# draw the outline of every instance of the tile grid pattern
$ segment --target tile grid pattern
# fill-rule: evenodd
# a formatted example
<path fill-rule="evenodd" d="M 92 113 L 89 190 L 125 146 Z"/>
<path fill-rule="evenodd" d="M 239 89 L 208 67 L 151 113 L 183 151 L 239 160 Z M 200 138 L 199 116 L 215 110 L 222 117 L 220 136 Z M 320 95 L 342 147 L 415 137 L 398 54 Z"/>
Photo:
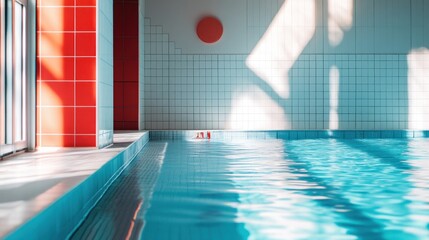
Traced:
<path fill-rule="evenodd" d="M 329 124 L 336 121 L 339 129 L 427 129 L 429 116 L 427 87 L 420 87 L 416 90 L 410 85 L 423 85 L 429 74 L 422 59 L 427 59 L 429 44 L 429 32 L 427 28 L 429 5 L 423 1 L 394 0 L 394 4 L 386 0 L 333 1 L 327 0 L 315 1 L 315 27 L 310 22 L 298 23 L 300 13 L 287 12 L 285 22 L 273 21 L 282 14 L 281 10 L 292 11 L 304 1 L 284 1 L 246 0 L 236 4 L 216 2 L 213 14 L 222 16 L 227 36 L 218 44 L 210 46 L 196 43 L 192 31 L 192 17 L 171 16 L 159 17 L 163 11 L 170 12 L 154 1 L 150 3 L 145 24 L 145 121 L 145 129 L 238 129 L 264 129 L 336 129 Z M 263 42 L 266 34 L 274 23 L 286 34 L 282 40 L 296 48 L 300 43 L 300 33 L 294 28 L 315 28 L 313 35 L 297 58 L 289 56 L 279 60 L 277 55 L 271 65 L 264 71 L 275 76 L 280 71 L 274 66 L 282 66 L 283 61 L 291 61 L 291 69 L 286 69 L 290 93 L 288 98 L 281 98 L 272 86 L 250 71 L 245 61 L 259 42 Z M 338 69 L 339 81 L 337 120 L 331 115 L 330 90 L 333 69 Z M 240 16 L 233 17 L 218 10 L 233 6 Z M 340 45 L 332 46 L 332 32 L 341 36 Z M 206 6 L 198 4 L 182 11 L 199 11 Z M 351 14 L 342 16 L 347 4 L 351 4 Z M 338 28 L 333 32 L 331 20 L 336 22 Z M 232 28 L 238 33 L 246 35 L 237 36 L 230 32 Z M 301 7 L 306 6 L 314 1 L 306 1 Z M 414 50 L 416 56 L 409 58 Z M 272 121 L 266 125 L 267 117 Z M 186 37 L 179 34 L 186 31 Z M 245 7 L 243 12 L 237 10 Z M 180 8 L 178 2 L 175 7 Z"/>
<path fill-rule="evenodd" d="M 95 147 L 96 143 L 96 34 L 96 0 L 76 0 L 60 1 L 38 0 L 37 5 L 37 37 L 38 41 L 37 54 L 37 142 L 38 146 L 91 147 Z"/>
<path fill-rule="evenodd" d="M 138 231 L 143 228 L 143 222 L 136 219 L 130 223 L 133 228 L 123 227 L 129 223 L 131 217 L 141 210 L 146 209 L 150 203 L 150 198 L 155 186 L 162 164 L 166 143 L 148 143 L 141 152 L 139 152 L 135 159 L 113 183 L 106 193 L 100 200 L 95 207 L 71 236 L 70 239 L 92 239 L 96 238 L 101 239 L 127 239 L 130 235 L 134 239 L 138 239 Z M 115 228 L 111 228 L 112 220 L 106 217 L 107 212 L 113 212 L 117 214 L 114 219 Z M 113 207 L 108 203 L 112 201 L 118 202 Z M 149 161 L 138 161 L 143 158 Z M 102 206 L 107 206 L 107 208 L 101 207 Z M 123 187 L 125 183 L 127 187 Z"/>
<path fill-rule="evenodd" d="M 339 92 L 341 101 L 338 109 L 342 114 L 342 129 L 406 129 L 408 120 L 407 103 L 408 92 L 407 83 L 408 68 L 406 54 L 360 54 L 350 55 L 328 54 L 302 54 L 290 71 L 291 96 L 288 100 L 281 99 L 267 86 L 262 86 L 262 90 L 268 93 L 282 108 L 286 109 L 291 121 L 291 129 L 327 129 L 329 125 L 329 79 L 332 66 L 338 66 L 342 82 Z M 163 32 L 162 27 L 150 25 L 150 20 L 146 19 L 145 41 L 146 45 L 145 66 L 145 123 L 146 129 L 228 129 L 228 120 L 235 91 L 249 91 L 245 86 L 262 81 L 245 66 L 246 55 L 212 54 L 181 54 L 179 49 L 174 47 L 174 43 L 169 41 L 168 34 Z M 252 114 L 252 108 L 243 114 Z M 265 107 L 263 103 L 258 107 Z"/>

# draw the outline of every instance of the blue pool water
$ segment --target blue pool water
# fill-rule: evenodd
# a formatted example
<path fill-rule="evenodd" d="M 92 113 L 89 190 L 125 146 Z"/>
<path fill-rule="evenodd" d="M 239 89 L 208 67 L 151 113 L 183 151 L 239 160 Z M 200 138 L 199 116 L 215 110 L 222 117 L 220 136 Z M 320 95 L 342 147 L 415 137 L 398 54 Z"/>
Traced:
<path fill-rule="evenodd" d="M 151 141 L 112 186 L 83 223 L 70 238 L 74 239 L 182 239 L 186 240 L 199 239 L 429 239 L 429 139 L 377 139 L 349 140 L 343 139 L 285 140 L 239 140 L 217 141 L 198 140 L 186 141 Z"/>

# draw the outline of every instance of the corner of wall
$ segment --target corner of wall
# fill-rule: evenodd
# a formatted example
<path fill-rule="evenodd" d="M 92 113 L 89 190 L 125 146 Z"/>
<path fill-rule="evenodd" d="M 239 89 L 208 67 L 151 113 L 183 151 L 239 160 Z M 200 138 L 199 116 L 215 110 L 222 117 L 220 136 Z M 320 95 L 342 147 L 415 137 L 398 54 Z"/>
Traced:
<path fill-rule="evenodd" d="M 140 0 L 139 3 L 139 129 L 141 130 L 145 129 L 144 116 L 144 84 L 145 80 L 144 75 L 144 66 L 145 62 L 144 53 L 144 40 L 145 42 L 144 36 L 145 26 L 144 22 L 145 14 L 145 0 Z"/>
<path fill-rule="evenodd" d="M 113 15 L 113 0 L 99 0 L 97 6 L 97 49 L 97 105 L 98 147 L 102 148 L 113 143 L 113 21 L 112 23 Z"/>

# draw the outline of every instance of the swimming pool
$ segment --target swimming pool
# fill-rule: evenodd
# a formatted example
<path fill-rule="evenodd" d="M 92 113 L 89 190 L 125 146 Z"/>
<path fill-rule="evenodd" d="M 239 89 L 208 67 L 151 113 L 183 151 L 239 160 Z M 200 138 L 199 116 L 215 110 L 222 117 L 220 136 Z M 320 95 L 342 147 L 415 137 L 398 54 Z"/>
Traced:
<path fill-rule="evenodd" d="M 262 140 L 215 140 L 151 141 L 111 187 L 82 224 L 70 238 L 75 239 L 288 239 L 412 239 L 429 237 L 429 139 L 313 139 L 291 140 L 270 139 Z"/>

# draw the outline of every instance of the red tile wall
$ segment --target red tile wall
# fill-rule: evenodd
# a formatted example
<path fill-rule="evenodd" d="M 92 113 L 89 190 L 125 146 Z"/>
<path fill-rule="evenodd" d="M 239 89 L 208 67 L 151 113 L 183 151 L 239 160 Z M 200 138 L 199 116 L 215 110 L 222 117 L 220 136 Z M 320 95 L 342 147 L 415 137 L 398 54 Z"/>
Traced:
<path fill-rule="evenodd" d="M 96 147 L 96 0 L 37 0 L 37 145 L 44 147 Z"/>
<path fill-rule="evenodd" d="M 138 60 L 139 56 L 138 19 L 138 0 L 114 0 L 114 130 L 138 130 L 139 92 L 138 78 L 139 72 L 139 64 Z"/>

